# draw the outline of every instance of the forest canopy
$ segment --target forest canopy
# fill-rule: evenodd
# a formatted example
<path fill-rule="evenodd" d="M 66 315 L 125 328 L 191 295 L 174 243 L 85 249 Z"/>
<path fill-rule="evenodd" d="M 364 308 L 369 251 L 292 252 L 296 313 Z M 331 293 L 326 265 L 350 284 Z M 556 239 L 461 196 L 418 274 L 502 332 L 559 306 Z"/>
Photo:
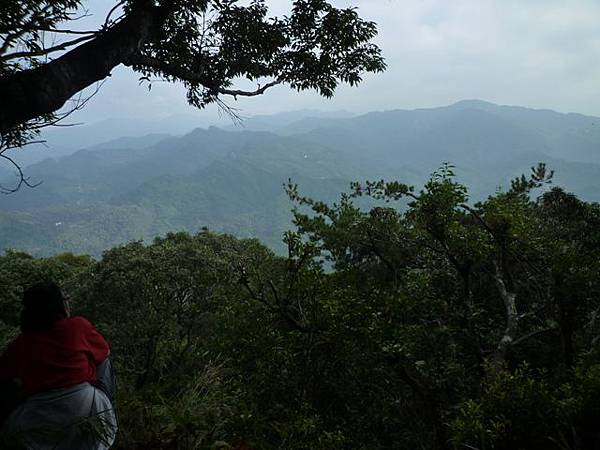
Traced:
<path fill-rule="evenodd" d="M 600 443 L 597 419 L 600 415 L 599 293 L 600 289 L 600 208 L 549 184 L 552 174 L 542 165 L 478 204 L 470 204 L 468 188 L 456 181 L 452 167 L 444 164 L 420 190 L 398 182 L 358 182 L 333 205 L 307 197 L 292 183 L 286 189 L 295 206 L 294 231 L 284 234 L 289 256 L 280 258 L 258 241 L 203 231 L 197 234 L 171 233 L 148 244 L 134 242 L 107 250 L 100 260 L 68 254 L 39 259 L 12 250 L 0 258 L 1 337 L 4 344 L 16 331 L 21 290 L 40 279 L 56 279 L 65 287 L 76 313 L 89 317 L 110 341 L 120 380 L 118 406 L 121 426 L 116 448 L 241 449 L 369 449 L 412 448 L 435 449 L 592 449 Z M 365 196 L 376 202 L 371 208 L 359 207 Z"/>

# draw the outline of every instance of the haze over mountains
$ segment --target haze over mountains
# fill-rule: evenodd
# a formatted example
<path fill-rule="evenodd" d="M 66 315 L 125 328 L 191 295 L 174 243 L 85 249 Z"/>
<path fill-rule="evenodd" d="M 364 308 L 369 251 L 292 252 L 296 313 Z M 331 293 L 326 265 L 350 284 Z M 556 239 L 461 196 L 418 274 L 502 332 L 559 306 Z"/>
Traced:
<path fill-rule="evenodd" d="M 41 186 L 0 198 L 0 248 L 17 248 L 41 255 L 66 251 L 99 255 L 105 248 L 134 239 L 148 239 L 168 231 L 209 229 L 258 238 L 281 251 L 281 232 L 290 228 L 290 205 L 282 186 L 290 178 L 306 195 L 332 202 L 353 180 L 394 179 L 419 187 L 436 168 L 447 160 L 457 167 L 458 178 L 469 186 L 473 200 L 481 199 L 540 161 L 556 171 L 555 183 L 589 201 L 600 199 L 600 118 L 505 106 L 474 100 L 439 108 L 375 112 L 357 116 L 346 112 L 322 113 L 313 110 L 250 118 L 243 127 L 199 128 L 181 136 L 158 133 L 135 137 L 120 137 L 131 133 L 120 127 L 100 145 L 91 132 L 86 140 L 73 134 L 73 142 L 93 142 L 87 150 L 56 152 L 57 157 L 26 166 L 26 173 L 34 181 L 44 181 Z M 8 185 L 12 180 L 0 169 L 1 184 Z M 154 129 L 179 134 L 171 129 Z"/>

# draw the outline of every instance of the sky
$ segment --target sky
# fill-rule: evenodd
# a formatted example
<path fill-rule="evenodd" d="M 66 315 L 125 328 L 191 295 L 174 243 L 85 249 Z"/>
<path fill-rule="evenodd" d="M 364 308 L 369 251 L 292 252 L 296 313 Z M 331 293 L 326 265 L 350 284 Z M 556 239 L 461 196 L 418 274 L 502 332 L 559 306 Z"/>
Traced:
<path fill-rule="evenodd" d="M 375 42 L 382 48 L 388 67 L 385 73 L 367 76 L 359 87 L 341 87 L 331 101 L 311 92 L 297 93 L 285 87 L 274 88 L 261 97 L 227 101 L 230 105 L 239 109 L 242 117 L 297 109 L 344 110 L 360 113 L 376 110 L 407 109 L 447 105 L 463 99 L 481 99 L 496 103 L 557 110 L 600 116 L 600 0 L 333 0 L 336 6 L 356 6 L 361 17 L 378 23 L 379 34 Z M 138 83 L 139 75 L 122 66 L 115 69 L 92 102 L 73 119 L 88 123 L 116 117 L 156 120 L 170 115 L 187 114 L 201 114 L 204 118 L 218 116 L 215 107 L 198 113 L 185 102 L 185 91 L 181 86 L 165 83 L 153 83 L 151 91 Z M 106 0 L 91 0 L 88 4 L 95 21 L 114 3 Z M 275 16 L 289 11 L 291 2 L 286 0 L 269 1 Z"/>

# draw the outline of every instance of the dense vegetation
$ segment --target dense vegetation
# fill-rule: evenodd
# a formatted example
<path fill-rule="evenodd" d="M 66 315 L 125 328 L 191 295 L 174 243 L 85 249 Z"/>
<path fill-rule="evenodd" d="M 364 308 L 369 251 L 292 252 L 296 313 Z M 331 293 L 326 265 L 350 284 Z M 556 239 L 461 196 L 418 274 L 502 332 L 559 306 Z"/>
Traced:
<path fill-rule="evenodd" d="M 467 101 L 446 107 L 409 111 L 390 111 L 347 118 L 290 118 L 283 114 L 248 121 L 243 132 L 224 131 L 216 128 L 198 129 L 182 137 L 121 139 L 95 149 L 83 150 L 60 159 L 49 159 L 24 169 L 32 183 L 43 182 L 37 189 L 23 189 L 13 195 L 0 196 L 0 249 L 19 248 L 39 257 L 66 252 L 88 253 L 98 257 L 108 248 L 132 240 L 144 239 L 149 241 L 172 230 L 184 230 L 194 233 L 203 227 L 241 237 L 256 237 L 280 254 L 286 253 L 280 237 L 290 223 L 289 203 L 281 187 L 290 178 L 303 187 L 305 194 L 331 203 L 352 180 L 400 178 L 409 184 L 422 185 L 442 160 L 456 163 L 459 180 L 469 186 L 472 199 L 480 200 L 538 161 L 546 161 L 557 171 L 556 182 L 586 201 L 600 201 L 600 121 L 594 117 L 495 105 L 478 101 Z M 0 179 L 0 185 L 11 185 L 15 178 Z M 77 130 L 69 128 L 64 136 Z M 54 150 L 43 153 L 53 156 Z"/>
<path fill-rule="evenodd" d="M 110 249 L 99 260 L 67 254 L 38 259 L 13 250 L 0 257 L 1 338 L 4 344 L 15 332 L 21 289 L 42 278 L 56 278 L 70 295 L 75 312 L 88 316 L 110 340 L 119 375 L 118 411 L 121 419 L 117 448 L 214 449 L 220 448 L 283 449 L 600 449 L 600 350 L 598 314 L 600 310 L 600 207 L 548 184 L 550 176 L 543 165 L 478 204 L 470 203 L 466 187 L 457 182 L 451 166 L 444 166 L 418 191 L 398 182 L 356 184 L 335 203 L 329 204 L 302 196 L 296 186 L 288 185 L 288 196 L 295 202 L 294 221 L 298 231 L 285 233 L 288 257 L 278 256 L 257 241 L 210 233 L 171 233 L 147 245 L 137 241 Z M 365 197 L 372 198 L 372 208 L 358 208 Z"/>

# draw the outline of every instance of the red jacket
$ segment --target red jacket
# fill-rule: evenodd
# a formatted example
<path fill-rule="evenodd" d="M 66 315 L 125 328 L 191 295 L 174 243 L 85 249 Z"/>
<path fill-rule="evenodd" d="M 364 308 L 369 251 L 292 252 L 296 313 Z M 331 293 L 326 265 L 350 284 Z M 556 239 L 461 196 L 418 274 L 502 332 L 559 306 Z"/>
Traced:
<path fill-rule="evenodd" d="M 84 382 L 91 382 L 96 380 L 96 367 L 105 360 L 109 353 L 109 347 L 104 338 L 100 335 L 89 321 L 82 317 L 74 317 L 58 320 L 48 332 L 22 334 L 10 343 L 0 358 L 0 379 L 21 379 L 23 394 L 26 396 L 46 390 L 70 386 Z"/>

